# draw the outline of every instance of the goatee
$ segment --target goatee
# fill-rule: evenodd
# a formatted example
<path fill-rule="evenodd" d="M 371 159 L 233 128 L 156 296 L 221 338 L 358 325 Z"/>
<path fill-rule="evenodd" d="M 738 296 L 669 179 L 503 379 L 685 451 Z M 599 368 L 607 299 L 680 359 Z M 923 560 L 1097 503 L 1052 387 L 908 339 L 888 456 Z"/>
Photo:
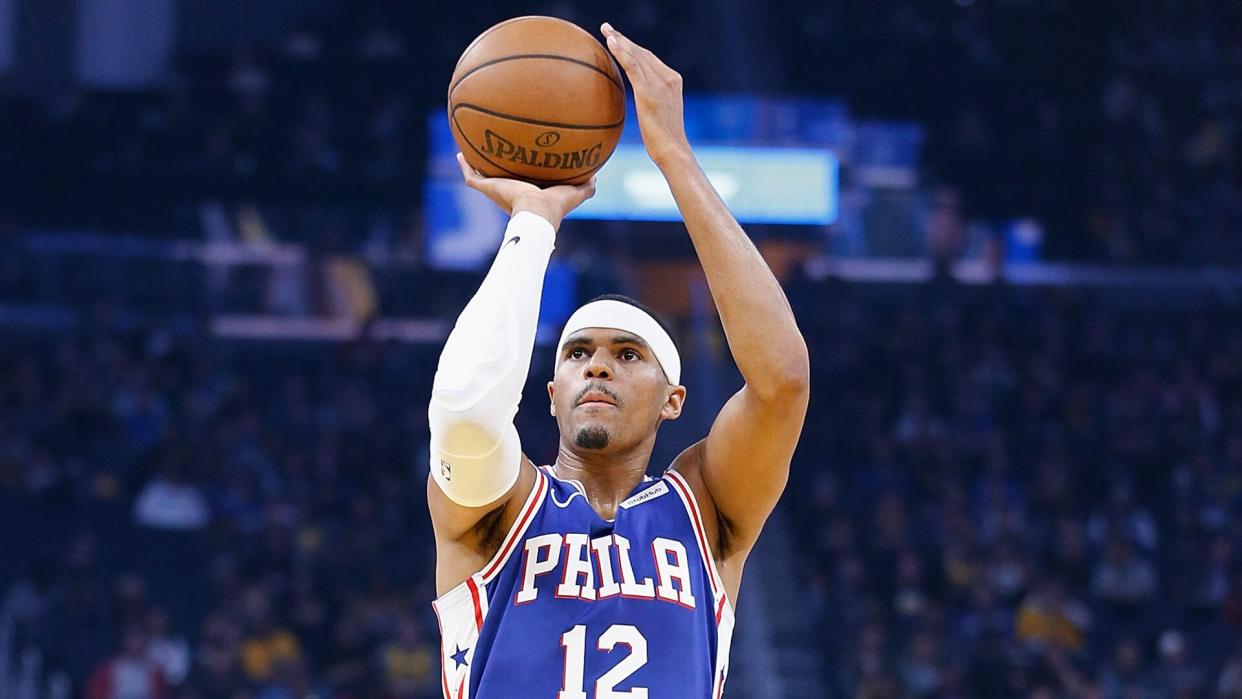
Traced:
<path fill-rule="evenodd" d="M 578 447 L 586 449 L 601 449 L 607 447 L 609 440 L 609 433 L 602 427 L 594 426 L 582 428 L 577 434 L 575 438 L 575 442 Z"/>

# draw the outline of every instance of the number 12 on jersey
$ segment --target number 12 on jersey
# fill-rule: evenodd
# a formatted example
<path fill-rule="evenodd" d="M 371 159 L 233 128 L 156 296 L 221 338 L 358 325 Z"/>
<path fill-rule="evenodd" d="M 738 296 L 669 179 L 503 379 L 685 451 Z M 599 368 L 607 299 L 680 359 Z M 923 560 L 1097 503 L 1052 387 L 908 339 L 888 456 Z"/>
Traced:
<path fill-rule="evenodd" d="M 565 653 L 564 681 L 563 688 L 557 695 L 557 699 L 649 699 L 647 688 L 637 687 L 622 692 L 613 689 L 648 662 L 647 642 L 635 626 L 615 624 L 611 626 L 599 637 L 597 650 L 610 653 L 619 645 L 629 646 L 630 654 L 596 680 L 594 695 L 590 698 L 584 689 L 584 673 L 586 646 L 586 625 L 576 625 L 561 636 L 561 643 Z"/>

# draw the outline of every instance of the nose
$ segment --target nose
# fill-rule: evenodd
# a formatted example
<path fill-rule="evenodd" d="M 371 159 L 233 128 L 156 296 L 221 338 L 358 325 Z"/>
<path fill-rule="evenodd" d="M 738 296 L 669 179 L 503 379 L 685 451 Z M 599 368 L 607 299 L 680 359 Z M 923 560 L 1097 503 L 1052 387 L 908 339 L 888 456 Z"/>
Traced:
<path fill-rule="evenodd" d="M 610 360 L 610 356 L 607 348 L 600 347 L 591 356 L 590 360 L 585 364 L 584 371 L 585 378 L 592 379 L 610 379 L 612 375 L 612 371 L 609 364 Z"/>

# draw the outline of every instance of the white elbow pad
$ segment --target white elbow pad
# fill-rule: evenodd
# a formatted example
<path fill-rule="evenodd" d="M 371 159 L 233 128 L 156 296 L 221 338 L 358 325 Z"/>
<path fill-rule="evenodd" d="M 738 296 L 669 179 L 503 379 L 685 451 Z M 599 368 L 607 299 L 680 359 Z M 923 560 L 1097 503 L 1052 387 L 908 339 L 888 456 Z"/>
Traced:
<path fill-rule="evenodd" d="M 507 300 L 475 298 L 464 310 L 442 353 L 434 381 L 428 415 L 431 438 L 430 469 L 433 477 L 448 498 L 461 506 L 478 507 L 495 501 L 511 488 L 518 476 L 521 459 L 520 441 L 512 421 L 519 404 L 523 373 L 514 372 L 519 353 L 514 350 L 518 333 L 513 312 Z"/>
<path fill-rule="evenodd" d="M 459 422 L 445 427 L 443 436 L 437 440 L 437 430 L 433 427 L 431 445 L 431 474 L 442 491 L 450 500 L 465 507 L 480 507 L 496 501 L 511 488 L 518 478 L 521 460 L 520 440 L 515 427 L 511 422 L 504 426 L 499 440 L 493 439 L 484 429 L 470 423 Z M 448 448 L 447 444 L 460 444 L 463 449 L 460 453 Z"/>

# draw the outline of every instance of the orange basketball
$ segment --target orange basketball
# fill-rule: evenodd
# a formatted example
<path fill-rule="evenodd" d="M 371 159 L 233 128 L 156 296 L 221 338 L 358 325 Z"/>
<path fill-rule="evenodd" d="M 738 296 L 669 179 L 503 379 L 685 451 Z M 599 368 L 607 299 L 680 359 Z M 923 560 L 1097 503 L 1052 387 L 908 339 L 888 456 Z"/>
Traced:
<path fill-rule="evenodd" d="M 456 65 L 448 91 L 448 116 L 454 138 L 469 164 L 484 175 L 521 179 L 537 185 L 576 184 L 586 181 L 613 153 L 622 132 L 625 116 L 625 90 L 619 69 L 603 45 L 588 32 L 569 22 L 551 17 L 531 16 L 506 20 L 485 31 L 468 46 Z"/>

